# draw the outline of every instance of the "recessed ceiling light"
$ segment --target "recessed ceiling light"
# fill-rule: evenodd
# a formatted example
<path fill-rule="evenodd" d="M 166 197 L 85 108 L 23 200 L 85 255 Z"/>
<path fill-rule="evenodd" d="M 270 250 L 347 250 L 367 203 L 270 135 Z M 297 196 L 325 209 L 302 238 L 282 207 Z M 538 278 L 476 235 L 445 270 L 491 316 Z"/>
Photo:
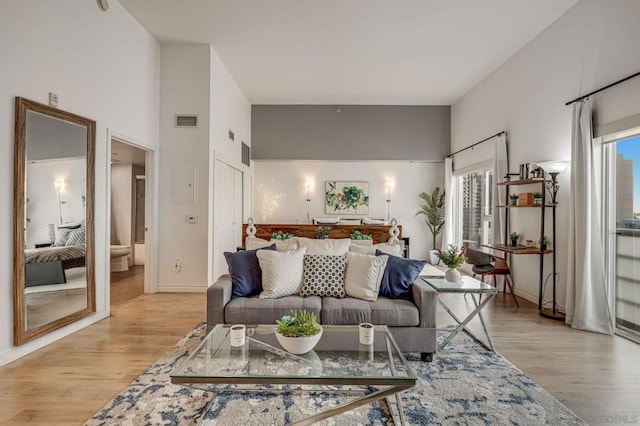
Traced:
<path fill-rule="evenodd" d="M 108 0 L 97 0 L 98 7 L 99 7 L 101 11 L 105 12 L 109 9 L 109 5 Z"/>

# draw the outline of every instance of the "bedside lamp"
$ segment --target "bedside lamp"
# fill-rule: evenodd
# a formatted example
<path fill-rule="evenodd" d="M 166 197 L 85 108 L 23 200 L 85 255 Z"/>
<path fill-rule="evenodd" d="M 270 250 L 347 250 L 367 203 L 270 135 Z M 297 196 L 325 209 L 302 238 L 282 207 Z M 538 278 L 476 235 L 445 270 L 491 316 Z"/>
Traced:
<path fill-rule="evenodd" d="M 569 166 L 570 162 L 568 161 L 546 161 L 548 162 L 537 163 L 551 179 L 546 181 L 545 186 L 551 197 L 550 205 L 553 207 L 552 212 L 553 217 L 552 222 L 553 229 L 552 232 L 555 239 L 556 233 L 556 218 L 557 194 L 560 186 L 556 177 Z M 540 314 L 545 317 L 557 320 L 565 320 L 565 313 L 559 312 L 557 309 L 556 296 L 556 280 L 557 276 L 556 267 L 556 252 L 555 247 L 552 253 L 553 261 L 553 283 L 552 287 L 553 291 L 553 305 L 552 309 L 547 309 L 541 308 Z"/>

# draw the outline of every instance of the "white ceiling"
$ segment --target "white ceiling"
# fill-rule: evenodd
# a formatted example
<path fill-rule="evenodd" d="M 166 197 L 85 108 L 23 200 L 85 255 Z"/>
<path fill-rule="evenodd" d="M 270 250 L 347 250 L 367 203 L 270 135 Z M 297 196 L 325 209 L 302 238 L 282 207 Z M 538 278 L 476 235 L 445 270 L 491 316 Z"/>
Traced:
<path fill-rule="evenodd" d="M 160 42 L 194 42 L 211 44 L 252 104 L 337 104 L 450 105 L 460 98 L 575 4 L 577 0 L 189 0 L 118 0 Z"/>

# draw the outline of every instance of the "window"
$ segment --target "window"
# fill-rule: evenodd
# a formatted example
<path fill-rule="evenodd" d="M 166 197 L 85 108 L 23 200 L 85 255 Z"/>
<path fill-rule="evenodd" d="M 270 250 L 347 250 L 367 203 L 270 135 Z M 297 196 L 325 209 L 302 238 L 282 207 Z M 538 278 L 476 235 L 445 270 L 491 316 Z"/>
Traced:
<path fill-rule="evenodd" d="M 463 245 L 474 244 L 489 244 L 492 242 L 491 229 L 493 206 L 492 191 L 493 181 L 493 171 L 489 169 L 483 169 L 457 176 L 458 181 L 457 185 L 459 189 L 457 204 L 461 208 L 457 209 L 461 217 L 457 221 L 461 228 L 457 230 L 459 236 L 458 241 L 461 240 Z"/>

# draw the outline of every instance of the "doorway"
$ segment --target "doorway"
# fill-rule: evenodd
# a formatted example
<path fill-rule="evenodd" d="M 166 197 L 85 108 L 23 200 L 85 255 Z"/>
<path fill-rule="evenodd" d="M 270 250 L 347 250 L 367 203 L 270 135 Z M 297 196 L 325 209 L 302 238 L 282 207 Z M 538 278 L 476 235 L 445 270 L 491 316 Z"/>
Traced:
<path fill-rule="evenodd" d="M 110 264 L 110 306 L 114 307 L 122 305 L 135 298 L 145 294 L 145 270 L 147 248 L 146 243 L 147 225 L 146 221 L 147 213 L 147 174 L 149 170 L 147 159 L 148 151 L 119 138 L 111 137 L 110 142 L 111 146 L 110 173 Z"/>

